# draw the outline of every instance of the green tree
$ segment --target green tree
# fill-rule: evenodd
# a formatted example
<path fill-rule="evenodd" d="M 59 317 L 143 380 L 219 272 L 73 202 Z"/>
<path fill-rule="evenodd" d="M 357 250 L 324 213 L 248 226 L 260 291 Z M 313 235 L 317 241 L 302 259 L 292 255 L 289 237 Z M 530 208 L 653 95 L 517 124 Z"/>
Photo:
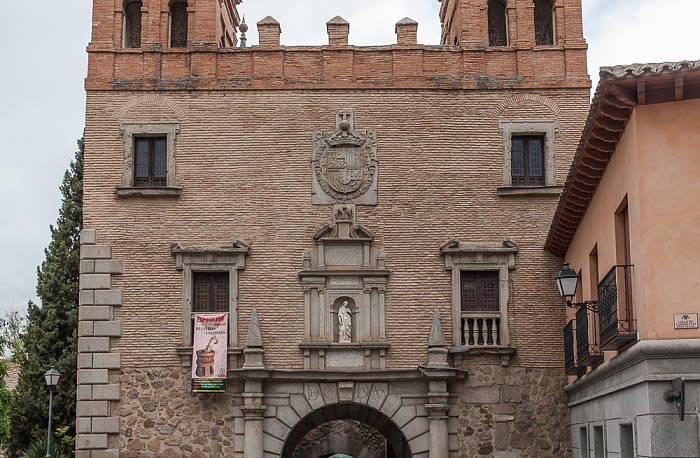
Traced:
<path fill-rule="evenodd" d="M 15 361 L 15 354 L 21 359 L 23 354 L 22 343 L 22 335 L 24 331 L 24 318 L 15 310 L 6 311 L 5 319 L 0 320 L 0 357 L 4 357 L 0 362 L 0 446 L 5 446 L 11 437 L 11 430 L 9 413 L 14 394 L 14 392 L 7 389 L 7 385 L 6 378 L 8 374 L 8 360 L 4 358 L 9 354 Z"/>
<path fill-rule="evenodd" d="M 49 395 L 43 375 L 53 364 L 62 376 L 54 392 L 53 419 L 54 430 L 66 430 L 69 437 L 75 437 L 76 378 L 79 275 L 79 236 L 82 226 L 83 139 L 78 141 L 78 151 L 65 174 L 60 189 L 63 197 L 56 226 L 50 226 L 51 242 L 45 250 L 45 259 L 38 269 L 37 292 L 42 306 L 29 302 L 26 318 L 26 328 L 22 340 L 24 354 L 18 362 L 21 366 L 21 372 L 13 401 L 10 409 L 11 437 L 8 443 L 8 452 L 15 457 L 24 450 L 36 439 L 46 434 Z"/>

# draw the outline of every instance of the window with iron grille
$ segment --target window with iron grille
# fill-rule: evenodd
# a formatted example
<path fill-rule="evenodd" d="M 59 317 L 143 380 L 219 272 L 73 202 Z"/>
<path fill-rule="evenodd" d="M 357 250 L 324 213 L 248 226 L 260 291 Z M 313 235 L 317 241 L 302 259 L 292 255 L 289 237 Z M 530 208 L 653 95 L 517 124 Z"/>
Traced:
<path fill-rule="evenodd" d="M 143 5 L 141 1 L 133 1 L 125 5 L 124 14 L 124 46 L 127 48 L 141 48 L 141 25 L 142 15 L 141 10 Z"/>
<path fill-rule="evenodd" d="M 176 137 L 179 132 L 179 122 L 165 121 L 157 122 L 121 122 L 120 127 L 124 147 L 123 176 L 121 185 L 116 187 L 115 192 L 119 197 L 177 196 L 181 194 L 182 188 L 178 187 L 175 174 L 176 144 Z"/>
<path fill-rule="evenodd" d="M 134 186 L 150 187 L 167 186 L 167 141 L 166 137 L 147 137 L 145 138 L 135 138 L 134 179 Z"/>
<path fill-rule="evenodd" d="M 550 0 L 534 0 L 534 20 L 536 45 L 554 45 L 554 15 L 553 6 Z"/>
<path fill-rule="evenodd" d="M 513 186 L 545 186 L 544 165 L 544 136 L 539 135 L 537 136 L 513 136 L 511 140 L 511 173 Z"/>
<path fill-rule="evenodd" d="M 193 312 L 228 312 L 230 303 L 229 298 L 229 272 L 193 272 L 193 276 L 192 280 L 193 284 Z"/>
<path fill-rule="evenodd" d="M 489 26 L 489 46 L 508 46 L 508 30 L 506 18 L 506 4 L 501 0 L 489 0 L 488 6 Z"/>
<path fill-rule="evenodd" d="M 499 311 L 499 284 L 498 271 L 487 271 L 483 272 L 475 271 L 461 271 L 461 310 L 464 312 Z"/>
<path fill-rule="evenodd" d="M 170 47 L 175 48 L 180 48 L 187 47 L 187 30 L 188 28 L 187 3 L 183 1 L 176 1 L 170 8 Z"/>

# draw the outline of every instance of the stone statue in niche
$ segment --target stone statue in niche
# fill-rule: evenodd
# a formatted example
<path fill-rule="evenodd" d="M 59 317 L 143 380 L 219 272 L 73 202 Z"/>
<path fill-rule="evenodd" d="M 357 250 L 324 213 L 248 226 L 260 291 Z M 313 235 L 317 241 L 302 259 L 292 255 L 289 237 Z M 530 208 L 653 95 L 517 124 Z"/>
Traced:
<path fill-rule="evenodd" d="M 348 301 L 344 301 L 340 307 L 338 311 L 339 331 L 339 343 L 347 343 L 351 342 L 351 331 L 352 321 L 350 309 L 348 305 Z"/>

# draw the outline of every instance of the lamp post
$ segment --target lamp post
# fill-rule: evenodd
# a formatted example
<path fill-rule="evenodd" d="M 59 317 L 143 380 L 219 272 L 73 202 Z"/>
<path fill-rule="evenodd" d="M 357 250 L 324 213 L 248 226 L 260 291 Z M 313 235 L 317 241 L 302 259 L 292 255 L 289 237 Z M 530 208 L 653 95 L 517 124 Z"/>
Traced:
<path fill-rule="evenodd" d="M 556 278 L 556 283 L 560 294 L 566 301 L 567 307 L 576 308 L 584 307 L 589 310 L 593 311 L 597 311 L 598 305 L 597 301 L 586 301 L 578 303 L 572 303 L 572 299 L 576 294 L 579 278 L 578 274 L 573 269 L 569 267 L 569 263 L 565 262 L 561 270 Z"/>
<path fill-rule="evenodd" d="M 53 391 L 55 386 L 56 386 L 61 375 L 55 368 L 54 366 L 50 366 L 52 367 L 44 374 L 47 386 L 48 386 L 50 391 L 49 408 L 48 430 L 47 435 L 47 447 L 46 458 L 51 458 L 51 454 L 50 450 L 51 440 L 52 416 L 52 407 Z"/>

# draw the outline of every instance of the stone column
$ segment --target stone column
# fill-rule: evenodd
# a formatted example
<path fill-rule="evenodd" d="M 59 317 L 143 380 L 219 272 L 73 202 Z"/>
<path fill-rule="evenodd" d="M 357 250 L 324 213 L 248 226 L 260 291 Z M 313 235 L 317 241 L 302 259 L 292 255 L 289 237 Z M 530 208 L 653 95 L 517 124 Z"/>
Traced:
<path fill-rule="evenodd" d="M 451 407 L 448 403 L 449 393 L 447 387 L 447 382 L 449 378 L 455 377 L 457 370 L 449 366 L 447 359 L 448 350 L 441 326 L 437 307 L 436 306 L 428 346 L 428 364 L 421 368 L 423 375 L 429 380 L 428 401 L 425 407 L 429 414 L 429 458 L 449 458 L 449 450 L 448 412 Z"/>
<path fill-rule="evenodd" d="M 245 358 L 243 368 L 245 372 L 241 373 L 246 380 L 243 396 L 244 400 L 243 410 L 245 423 L 244 432 L 244 458 L 263 458 L 263 417 L 266 407 L 263 403 L 263 380 L 269 376 L 268 371 L 265 370 L 263 359 L 264 355 L 263 342 L 259 327 L 256 309 L 253 309 L 251 315 L 244 353 Z"/>
<path fill-rule="evenodd" d="M 429 420 L 430 424 L 429 435 L 430 444 L 429 453 L 429 458 L 449 458 L 448 427 L 448 418 L 447 413 L 450 406 L 447 404 L 426 404 L 426 409 L 429 414 Z"/>
<path fill-rule="evenodd" d="M 267 407 L 262 404 L 262 380 L 249 380 L 245 382 L 244 405 L 242 409 L 244 413 L 245 428 L 244 455 L 245 458 L 263 458 L 263 414 Z"/>

